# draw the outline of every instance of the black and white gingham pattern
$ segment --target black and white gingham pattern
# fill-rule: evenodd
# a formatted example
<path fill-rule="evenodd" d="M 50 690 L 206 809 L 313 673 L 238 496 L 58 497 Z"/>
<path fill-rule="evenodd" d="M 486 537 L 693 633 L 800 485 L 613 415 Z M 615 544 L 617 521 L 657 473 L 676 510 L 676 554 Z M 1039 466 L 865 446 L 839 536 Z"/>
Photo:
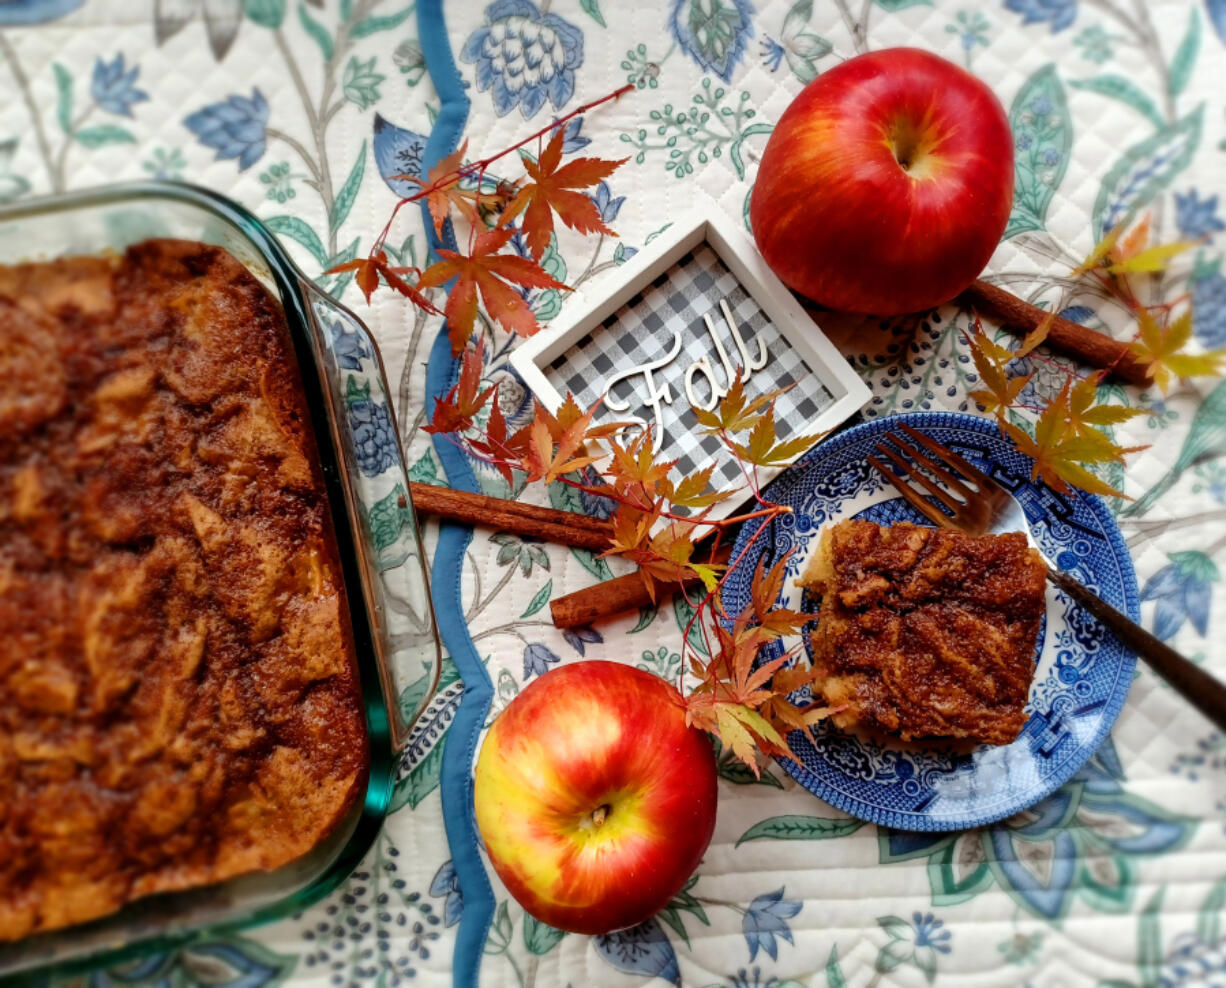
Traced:
<path fill-rule="evenodd" d="M 685 371 L 690 364 L 705 356 L 719 382 L 725 383 L 725 371 L 712 344 L 702 315 L 708 313 L 735 367 L 740 365 L 740 356 L 718 305 L 725 298 L 744 336 L 750 358 L 757 356 L 759 337 L 765 341 L 768 363 L 750 377 L 747 388 L 751 395 L 796 384 L 776 402 L 776 423 L 780 439 L 806 431 L 808 424 L 834 400 L 828 388 L 804 362 L 712 248 L 705 242 L 690 252 L 551 364 L 544 373 L 561 394 L 572 393 L 584 409 L 603 395 L 606 380 L 633 366 L 657 360 L 669 353 L 675 329 L 681 337 L 681 352 L 670 364 L 652 373 L 659 387 L 667 382 L 673 402 L 663 405 L 663 458 L 677 460 L 676 474 L 683 477 L 716 461 L 711 485 L 717 490 L 739 485 L 744 479 L 738 464 L 716 438 L 702 434 L 685 395 Z M 634 415 L 652 421 L 651 409 L 639 402 L 645 388 L 642 374 L 616 384 L 612 396 L 628 400 L 632 408 L 621 416 Z M 701 401 L 707 395 L 705 378 L 695 375 L 695 397 Z M 602 408 L 597 417 L 616 421 L 617 414 Z"/>

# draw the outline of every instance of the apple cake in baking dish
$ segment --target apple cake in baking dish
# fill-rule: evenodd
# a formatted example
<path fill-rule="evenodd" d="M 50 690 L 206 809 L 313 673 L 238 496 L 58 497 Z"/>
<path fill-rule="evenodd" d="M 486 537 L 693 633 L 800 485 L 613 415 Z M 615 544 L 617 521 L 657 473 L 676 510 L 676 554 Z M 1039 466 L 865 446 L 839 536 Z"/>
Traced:
<path fill-rule="evenodd" d="M 0 838 L 0 941 L 105 916 L 138 896 L 211 884 L 247 872 L 273 869 L 308 852 L 344 818 L 364 788 L 369 759 L 353 638 L 322 476 L 284 317 L 273 297 L 228 252 L 199 243 L 151 239 L 114 258 L 80 257 L 0 268 Z"/>
<path fill-rule="evenodd" d="M 900 524 L 885 526 L 850 519 L 827 527 L 799 583 L 821 598 L 820 616 L 810 638 L 818 688 L 830 706 L 841 708 L 832 718 L 837 727 L 862 726 L 898 735 L 905 740 L 934 737 L 964 738 L 997 745 L 1013 742 L 1026 723 L 1024 710 L 1035 666 L 1035 645 L 1045 608 L 1045 565 L 1021 533 L 972 537 L 955 531 Z"/>

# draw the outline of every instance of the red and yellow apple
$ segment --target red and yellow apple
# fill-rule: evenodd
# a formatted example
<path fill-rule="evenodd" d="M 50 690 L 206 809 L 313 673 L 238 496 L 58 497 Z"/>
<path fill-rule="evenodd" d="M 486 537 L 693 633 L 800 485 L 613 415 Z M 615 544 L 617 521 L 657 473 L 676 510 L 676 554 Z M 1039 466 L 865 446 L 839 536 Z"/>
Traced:
<path fill-rule="evenodd" d="M 492 865 L 512 896 L 534 917 L 558 929 L 594 935 L 636 925 L 661 910 L 682 887 L 697 866 L 713 833 L 716 802 L 716 770 L 712 745 L 706 734 L 686 724 L 681 696 L 672 685 L 646 671 L 607 661 L 585 661 L 555 668 L 529 684 L 495 720 L 482 745 L 475 772 L 474 802 L 477 824 Z"/>
<path fill-rule="evenodd" d="M 767 265 L 790 287 L 826 307 L 850 312 L 889 315 L 926 309 L 954 298 L 981 273 L 1006 227 L 1012 204 L 1014 170 L 1012 137 L 1005 112 L 989 87 L 955 64 L 923 50 L 902 48 L 877 51 L 850 59 L 811 82 L 785 110 L 765 149 L 752 193 L 749 222 Z"/>

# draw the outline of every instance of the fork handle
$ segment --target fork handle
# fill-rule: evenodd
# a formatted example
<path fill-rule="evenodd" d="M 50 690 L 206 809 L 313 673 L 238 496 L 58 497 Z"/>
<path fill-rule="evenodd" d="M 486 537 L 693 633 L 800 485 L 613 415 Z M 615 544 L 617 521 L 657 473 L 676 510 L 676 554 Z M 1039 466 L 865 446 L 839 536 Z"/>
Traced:
<path fill-rule="evenodd" d="M 1226 734 L 1226 685 L 1179 653 L 1089 590 L 1071 576 L 1055 567 L 1048 566 L 1048 579 L 1075 600 L 1113 632 L 1120 642 L 1131 649 L 1222 732 Z"/>

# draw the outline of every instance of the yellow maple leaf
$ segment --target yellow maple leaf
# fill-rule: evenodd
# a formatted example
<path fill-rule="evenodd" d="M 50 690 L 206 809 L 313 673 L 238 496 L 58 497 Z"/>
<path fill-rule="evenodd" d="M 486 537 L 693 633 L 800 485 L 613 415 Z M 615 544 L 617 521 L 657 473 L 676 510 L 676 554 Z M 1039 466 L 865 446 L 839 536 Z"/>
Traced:
<path fill-rule="evenodd" d="M 1032 479 L 1040 479 L 1058 491 L 1068 493 L 1072 485 L 1090 493 L 1120 497 L 1125 496 L 1089 471 L 1086 465 L 1122 461 L 1127 450 L 1119 446 L 1103 433 L 1095 429 L 1079 432 L 1072 427 L 1069 412 L 1070 388 L 1067 384 L 1059 396 L 1048 405 L 1036 424 L 1033 439 L 1027 432 L 1007 420 L 998 423 L 1022 453 L 1033 459 Z"/>
<path fill-rule="evenodd" d="M 1107 232 L 1080 264 L 1072 270 L 1072 276 L 1077 277 L 1099 268 L 1108 258 L 1112 253 L 1123 232 L 1123 227 L 1120 225 Z"/>
<path fill-rule="evenodd" d="M 1199 376 L 1220 375 L 1226 362 L 1226 348 L 1198 354 L 1183 353 L 1184 349 L 1192 338 L 1193 314 L 1190 306 L 1164 327 L 1147 308 L 1139 312 L 1139 339 L 1129 346 L 1139 363 L 1148 368 L 1155 383 L 1164 394 L 1176 380 Z"/>
<path fill-rule="evenodd" d="M 1176 241 L 1171 243 L 1156 245 L 1141 251 L 1125 259 L 1116 262 L 1107 267 L 1107 271 L 1112 274 L 1141 273 L 1156 273 L 1164 271 L 1175 257 L 1198 245 L 1198 241 Z"/>

